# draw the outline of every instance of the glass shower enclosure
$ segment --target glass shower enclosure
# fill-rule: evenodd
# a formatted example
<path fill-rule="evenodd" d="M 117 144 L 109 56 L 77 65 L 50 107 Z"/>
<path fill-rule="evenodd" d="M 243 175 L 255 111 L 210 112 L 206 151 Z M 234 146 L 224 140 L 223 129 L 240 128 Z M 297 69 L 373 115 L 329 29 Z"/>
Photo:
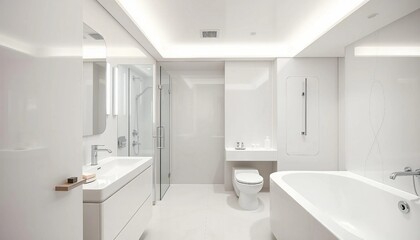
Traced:
<path fill-rule="evenodd" d="M 155 198 L 161 200 L 169 188 L 170 184 L 170 129 L 171 93 L 171 79 L 169 74 L 160 67 L 158 69 L 156 82 L 154 82 L 154 65 L 118 65 L 116 75 L 117 80 L 114 84 L 119 110 L 117 115 L 118 127 L 118 156 L 129 156 L 152 157 L 156 158 L 155 165 Z M 157 95 L 154 97 L 155 89 L 154 85 L 158 87 Z M 155 108 L 154 102 L 159 105 Z M 157 125 L 155 134 L 153 131 Z"/>

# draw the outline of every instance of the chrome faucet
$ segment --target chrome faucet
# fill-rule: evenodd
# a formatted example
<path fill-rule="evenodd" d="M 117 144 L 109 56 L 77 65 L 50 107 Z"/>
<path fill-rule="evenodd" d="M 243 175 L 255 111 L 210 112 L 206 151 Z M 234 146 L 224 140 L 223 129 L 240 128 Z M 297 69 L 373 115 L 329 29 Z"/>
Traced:
<path fill-rule="evenodd" d="M 98 151 L 108 151 L 106 152 L 111 153 L 113 152 L 109 149 L 100 149 L 97 147 L 101 146 L 105 146 L 103 145 L 92 145 L 91 148 L 91 165 L 94 166 L 98 164 L 97 154 L 98 156 Z"/>
<path fill-rule="evenodd" d="M 420 176 L 420 169 L 418 169 L 414 171 L 409 167 L 405 167 L 403 172 L 394 172 L 390 175 L 390 179 L 394 180 L 397 178 L 395 177 L 402 176 Z"/>

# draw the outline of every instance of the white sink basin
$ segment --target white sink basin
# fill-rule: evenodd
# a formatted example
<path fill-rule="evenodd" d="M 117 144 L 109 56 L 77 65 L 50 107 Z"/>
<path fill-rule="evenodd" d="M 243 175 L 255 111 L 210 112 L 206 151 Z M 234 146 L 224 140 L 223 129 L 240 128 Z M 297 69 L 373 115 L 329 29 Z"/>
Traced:
<path fill-rule="evenodd" d="M 225 148 L 226 154 L 226 161 L 277 161 L 277 149 L 254 148 L 248 148 L 244 150 L 237 150 L 234 148 L 227 148 L 229 147 Z"/>
<path fill-rule="evenodd" d="M 152 157 L 110 157 L 99 161 L 97 166 L 92 166 L 88 165 L 83 167 L 83 173 L 95 173 L 97 180 L 83 185 L 83 202 L 98 203 L 103 202 L 124 186 L 142 172 L 152 165 Z"/>

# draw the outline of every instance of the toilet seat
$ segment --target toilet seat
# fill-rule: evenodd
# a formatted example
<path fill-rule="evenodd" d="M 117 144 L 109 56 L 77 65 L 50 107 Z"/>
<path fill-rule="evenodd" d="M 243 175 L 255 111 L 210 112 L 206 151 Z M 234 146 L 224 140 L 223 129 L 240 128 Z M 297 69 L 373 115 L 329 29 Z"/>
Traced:
<path fill-rule="evenodd" d="M 235 193 L 238 198 L 238 202 L 240 207 L 247 210 L 256 210 L 259 206 L 258 193 L 262 190 L 264 183 L 263 177 L 259 173 L 257 169 L 249 168 L 240 168 L 232 167 L 232 182 Z"/>
<path fill-rule="evenodd" d="M 235 179 L 240 183 L 245 184 L 259 184 L 263 182 L 263 176 L 262 178 L 259 174 L 253 173 L 240 173 L 235 175 Z"/>

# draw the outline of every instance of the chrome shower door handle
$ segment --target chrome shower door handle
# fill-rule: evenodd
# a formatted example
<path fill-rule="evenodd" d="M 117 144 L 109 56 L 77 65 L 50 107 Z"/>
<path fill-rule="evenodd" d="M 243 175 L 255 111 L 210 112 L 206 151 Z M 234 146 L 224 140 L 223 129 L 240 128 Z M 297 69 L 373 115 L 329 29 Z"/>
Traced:
<path fill-rule="evenodd" d="M 302 95 L 303 99 L 303 130 L 301 131 L 301 135 L 306 136 L 307 134 L 307 78 L 305 78 L 305 82 L 304 80 Z"/>
<path fill-rule="evenodd" d="M 165 127 L 163 126 L 161 126 L 161 130 L 162 128 L 161 133 L 162 135 L 161 136 L 162 144 L 161 145 L 163 150 L 166 146 L 165 141 Z"/>
<path fill-rule="evenodd" d="M 162 149 L 161 134 L 161 126 L 159 126 L 155 129 L 157 129 L 156 135 L 157 135 L 156 139 L 157 143 L 157 149 Z"/>
<path fill-rule="evenodd" d="M 157 128 L 157 149 L 164 149 L 165 147 L 165 130 L 164 126 L 160 126 L 158 127 Z"/>

